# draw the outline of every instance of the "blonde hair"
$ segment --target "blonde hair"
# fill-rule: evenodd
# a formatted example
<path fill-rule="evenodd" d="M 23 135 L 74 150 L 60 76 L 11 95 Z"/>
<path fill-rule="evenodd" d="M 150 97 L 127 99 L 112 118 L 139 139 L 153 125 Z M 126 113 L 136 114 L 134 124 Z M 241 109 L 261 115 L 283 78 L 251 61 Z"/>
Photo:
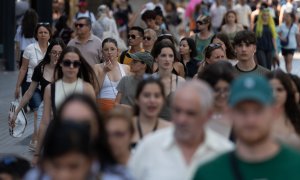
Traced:
<path fill-rule="evenodd" d="M 262 37 L 263 31 L 263 21 L 262 17 L 263 13 L 268 13 L 268 27 L 269 27 L 272 34 L 272 36 L 274 39 L 277 38 L 277 34 L 275 25 L 274 21 L 269 12 L 270 11 L 263 11 L 261 10 L 258 16 L 258 19 L 256 25 L 256 37 Z"/>

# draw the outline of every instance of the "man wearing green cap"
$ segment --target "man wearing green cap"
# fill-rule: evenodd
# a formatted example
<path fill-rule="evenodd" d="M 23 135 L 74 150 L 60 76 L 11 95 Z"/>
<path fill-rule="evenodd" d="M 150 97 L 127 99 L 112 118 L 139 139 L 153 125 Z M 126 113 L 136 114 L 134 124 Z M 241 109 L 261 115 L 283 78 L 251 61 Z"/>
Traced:
<path fill-rule="evenodd" d="M 133 74 L 132 76 L 126 76 L 121 79 L 117 87 L 118 93 L 116 99 L 116 104 L 121 104 L 128 105 L 133 107 L 135 103 L 134 104 L 134 99 L 136 90 L 138 83 L 142 80 L 144 76 L 147 76 L 147 74 L 152 74 L 153 58 L 150 54 L 149 52 L 136 52 L 138 53 L 128 54 L 128 56 L 133 60 L 130 64 L 130 69 Z"/>
<path fill-rule="evenodd" d="M 293 180 L 300 180 L 300 175 L 299 171 L 300 163 L 300 153 L 277 143 L 271 136 L 272 122 L 276 113 L 274 113 L 275 110 L 273 106 L 273 94 L 271 86 L 265 78 L 262 76 L 251 74 L 241 76 L 233 82 L 229 96 L 230 112 L 230 116 L 233 121 L 233 129 L 237 142 L 235 151 L 227 153 L 208 163 L 200 167 L 197 171 L 194 177 L 194 180 L 252 180 L 282 180 L 286 179 Z"/>

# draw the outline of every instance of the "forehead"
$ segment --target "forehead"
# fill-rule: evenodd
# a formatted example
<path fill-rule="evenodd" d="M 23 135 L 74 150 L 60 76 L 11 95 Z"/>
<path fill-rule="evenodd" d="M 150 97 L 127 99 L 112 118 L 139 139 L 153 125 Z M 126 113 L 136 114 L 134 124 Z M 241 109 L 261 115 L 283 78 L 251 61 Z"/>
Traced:
<path fill-rule="evenodd" d="M 45 26 L 41 26 L 38 28 L 38 32 L 42 31 L 46 31 L 49 32 L 47 28 Z"/>
<path fill-rule="evenodd" d="M 130 30 L 129 33 L 132 34 L 139 35 L 139 31 L 135 30 Z"/>
<path fill-rule="evenodd" d="M 173 50 L 169 47 L 165 47 L 161 49 L 161 53 L 160 54 L 164 53 L 168 53 L 169 55 L 169 53 L 173 54 Z"/>
<path fill-rule="evenodd" d="M 60 50 L 61 52 L 62 48 L 60 45 L 54 45 L 51 50 L 58 50 L 56 51 Z"/>
<path fill-rule="evenodd" d="M 79 19 L 81 20 L 77 20 L 76 23 L 86 23 L 86 20 L 84 19 Z"/>
<path fill-rule="evenodd" d="M 200 104 L 201 99 L 198 94 L 194 89 L 188 88 L 183 88 L 174 93 L 173 104 L 176 107 L 184 107 L 184 109 L 196 109 L 200 111 L 201 111 L 201 102 Z"/>
<path fill-rule="evenodd" d="M 79 55 L 77 53 L 73 52 L 69 52 L 65 54 L 64 57 L 66 59 L 70 59 L 71 60 L 75 59 L 79 59 Z"/>

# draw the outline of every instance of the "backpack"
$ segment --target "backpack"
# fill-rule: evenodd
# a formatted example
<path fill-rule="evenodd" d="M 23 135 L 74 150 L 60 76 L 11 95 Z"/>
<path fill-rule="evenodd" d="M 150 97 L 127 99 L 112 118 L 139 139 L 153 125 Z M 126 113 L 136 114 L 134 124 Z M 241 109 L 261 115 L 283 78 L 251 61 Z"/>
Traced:
<path fill-rule="evenodd" d="M 120 56 L 120 59 L 119 60 L 121 64 L 124 64 L 124 61 L 126 54 L 127 56 L 128 50 L 126 50 L 122 52 Z"/>

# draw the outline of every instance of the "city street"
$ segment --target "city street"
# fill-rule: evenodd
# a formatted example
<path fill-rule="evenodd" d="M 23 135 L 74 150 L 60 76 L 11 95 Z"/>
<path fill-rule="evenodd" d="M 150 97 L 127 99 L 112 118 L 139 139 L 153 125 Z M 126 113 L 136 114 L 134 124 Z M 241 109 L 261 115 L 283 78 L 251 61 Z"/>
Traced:
<path fill-rule="evenodd" d="M 0 156 L 4 154 L 10 153 L 13 154 L 17 154 L 31 160 L 32 152 L 29 152 L 27 146 L 29 143 L 31 135 L 33 131 L 33 113 L 27 114 L 28 119 L 28 123 L 27 127 L 23 136 L 19 138 L 14 138 L 9 135 L 8 129 L 8 125 L 7 120 L 10 103 L 13 99 L 14 92 L 15 88 L 15 84 L 17 79 L 18 71 L 10 72 L 4 71 L 0 71 L 0 115 Z M 293 73 L 300 76 L 300 53 L 297 53 L 293 62 Z M 281 63 L 280 67 L 284 69 L 284 63 L 281 57 Z"/>

